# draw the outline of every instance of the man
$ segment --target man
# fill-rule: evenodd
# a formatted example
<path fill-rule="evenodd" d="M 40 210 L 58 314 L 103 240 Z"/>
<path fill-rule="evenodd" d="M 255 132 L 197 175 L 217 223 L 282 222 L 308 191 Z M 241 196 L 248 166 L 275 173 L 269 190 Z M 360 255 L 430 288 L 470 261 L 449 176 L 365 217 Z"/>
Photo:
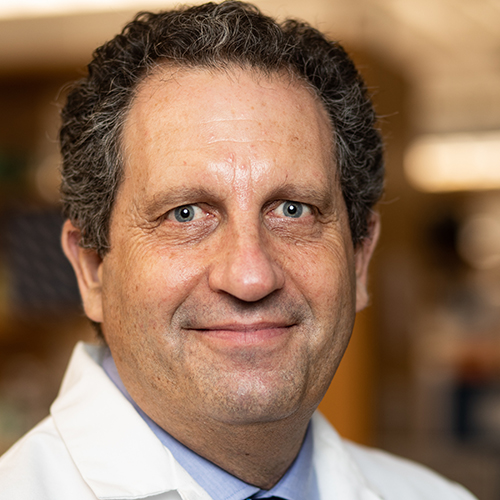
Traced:
<path fill-rule="evenodd" d="M 382 191 L 382 146 L 364 84 L 343 49 L 306 25 L 292 21 L 279 25 L 246 3 L 229 2 L 138 16 L 120 35 L 96 51 L 89 73 L 71 92 L 62 116 L 61 143 L 64 162 L 62 192 L 67 219 L 62 232 L 63 247 L 76 272 L 86 314 L 99 330 L 107 347 L 78 346 L 50 416 L 8 452 L 0 465 L 0 497 L 7 499 L 211 499 L 282 498 L 288 500 L 471 499 L 471 494 L 424 469 L 382 453 L 343 442 L 321 416 L 313 414 L 328 387 L 348 343 L 356 313 L 367 304 L 367 267 L 377 239 L 379 221 L 372 209 Z"/>

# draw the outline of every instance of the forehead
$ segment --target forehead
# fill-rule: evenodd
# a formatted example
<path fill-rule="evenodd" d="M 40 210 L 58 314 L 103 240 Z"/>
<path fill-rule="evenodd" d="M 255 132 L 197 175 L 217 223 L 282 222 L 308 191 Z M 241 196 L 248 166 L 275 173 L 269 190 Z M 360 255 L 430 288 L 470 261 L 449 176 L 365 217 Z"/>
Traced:
<path fill-rule="evenodd" d="M 322 118 L 329 122 L 329 117 L 320 100 L 310 86 L 293 73 L 285 70 L 267 73 L 257 68 L 242 68 L 230 66 L 226 68 L 217 69 L 199 67 L 191 68 L 166 64 L 157 67 L 140 82 L 134 95 L 131 108 L 139 108 L 152 98 L 168 99 L 171 105 L 178 104 L 182 106 L 187 106 L 186 98 L 195 100 L 200 97 L 208 103 L 215 98 L 221 104 L 235 104 L 235 100 L 231 94 L 226 93 L 226 89 L 230 87 L 248 92 L 238 95 L 242 104 L 256 99 L 255 90 L 264 98 L 268 93 L 277 100 L 275 105 L 279 106 L 288 100 L 287 105 L 293 104 L 294 109 L 304 108 L 314 102 L 317 112 L 322 113 Z"/>
<path fill-rule="evenodd" d="M 299 78 L 287 72 L 266 75 L 255 69 L 209 70 L 201 68 L 175 68 L 168 66 L 158 68 L 141 82 L 134 96 L 126 121 L 125 130 L 137 127 L 140 121 L 147 122 L 155 126 L 162 125 L 159 130 L 168 126 L 184 128 L 193 119 L 200 124 L 227 120 L 233 123 L 254 118 L 265 125 L 266 120 L 277 125 L 284 120 L 284 111 L 287 119 L 295 120 L 295 125 L 302 124 L 313 132 L 330 126 L 329 117 L 320 100 Z M 325 138 L 324 148 L 330 148 L 332 136 L 329 132 Z"/>
<path fill-rule="evenodd" d="M 138 88 L 125 122 L 122 144 L 124 148 L 126 177 L 148 177 L 148 184 L 154 186 L 156 181 L 177 178 L 189 171 L 190 167 L 205 171 L 224 162 L 241 167 L 252 167 L 254 175 L 259 172 L 259 164 L 265 162 L 268 168 L 273 161 L 277 167 L 274 171 L 283 173 L 285 167 L 302 168 L 302 176 L 314 171 L 306 165 L 328 165 L 323 174 L 333 178 L 331 129 L 327 113 L 321 103 L 306 85 L 288 74 L 265 75 L 253 70 L 236 69 L 225 71 L 211 71 L 203 69 L 178 69 L 166 66 L 159 68 L 144 80 Z M 267 168 L 266 175 L 274 170 Z"/>

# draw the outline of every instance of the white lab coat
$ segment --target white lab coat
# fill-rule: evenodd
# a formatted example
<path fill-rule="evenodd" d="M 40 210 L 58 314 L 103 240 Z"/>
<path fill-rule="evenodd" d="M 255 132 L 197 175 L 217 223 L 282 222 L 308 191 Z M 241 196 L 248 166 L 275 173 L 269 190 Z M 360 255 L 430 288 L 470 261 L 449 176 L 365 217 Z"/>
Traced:
<path fill-rule="evenodd" d="M 99 499 L 210 500 L 209 496 L 191 477 L 160 442 L 135 410 L 106 375 L 100 365 L 104 351 L 100 348 L 79 343 L 75 349 L 59 395 L 51 407 L 51 414 L 18 442 L 0 460 L 0 500 L 92 500 Z M 315 414 L 312 423 L 314 448 L 313 458 L 322 500 L 473 500 L 472 495 L 458 485 L 449 482 L 425 468 L 382 452 L 364 448 L 342 440 L 335 431 L 320 414 Z"/>

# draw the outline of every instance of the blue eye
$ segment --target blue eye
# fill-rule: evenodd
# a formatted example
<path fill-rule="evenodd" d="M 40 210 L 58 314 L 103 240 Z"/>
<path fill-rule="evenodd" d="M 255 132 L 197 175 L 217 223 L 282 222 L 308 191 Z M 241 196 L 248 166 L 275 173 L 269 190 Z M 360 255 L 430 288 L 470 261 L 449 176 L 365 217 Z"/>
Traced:
<path fill-rule="evenodd" d="M 201 213 L 201 209 L 194 205 L 187 205 L 178 207 L 173 210 L 173 216 L 177 222 L 189 222 L 193 220 L 197 216 Z"/>
<path fill-rule="evenodd" d="M 282 206 L 283 214 L 284 216 L 294 218 L 298 218 L 302 215 L 303 211 L 303 204 L 301 203 L 290 201 L 285 201 Z"/>
<path fill-rule="evenodd" d="M 302 218 L 307 215 L 311 215 L 312 211 L 311 207 L 307 204 L 299 202 L 287 200 L 287 201 L 282 202 L 273 210 L 274 214 L 283 217 L 292 218 L 297 219 Z"/>

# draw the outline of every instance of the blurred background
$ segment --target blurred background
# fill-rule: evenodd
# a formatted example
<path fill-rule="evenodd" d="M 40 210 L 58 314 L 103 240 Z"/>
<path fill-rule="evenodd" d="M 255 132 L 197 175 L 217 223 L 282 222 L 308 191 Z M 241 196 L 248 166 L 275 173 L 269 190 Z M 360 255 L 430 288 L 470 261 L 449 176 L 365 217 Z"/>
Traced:
<path fill-rule="evenodd" d="M 256 3 L 270 15 L 301 17 L 342 42 L 356 60 L 370 87 L 387 145 L 387 186 L 380 208 L 383 231 L 371 272 L 372 305 L 358 317 L 351 345 L 321 409 L 345 436 L 364 444 L 376 445 L 426 464 L 469 487 L 482 500 L 500 500 L 500 0 L 288 0 L 261 0 Z M 58 206 L 59 160 L 57 150 L 58 114 L 68 83 L 84 75 L 92 50 L 117 33 L 136 10 L 169 8 L 169 1 L 103 0 L 0 0 L 0 453 L 48 413 L 75 341 L 94 337 L 82 313 L 72 272 L 59 249 L 60 218 Z"/>

